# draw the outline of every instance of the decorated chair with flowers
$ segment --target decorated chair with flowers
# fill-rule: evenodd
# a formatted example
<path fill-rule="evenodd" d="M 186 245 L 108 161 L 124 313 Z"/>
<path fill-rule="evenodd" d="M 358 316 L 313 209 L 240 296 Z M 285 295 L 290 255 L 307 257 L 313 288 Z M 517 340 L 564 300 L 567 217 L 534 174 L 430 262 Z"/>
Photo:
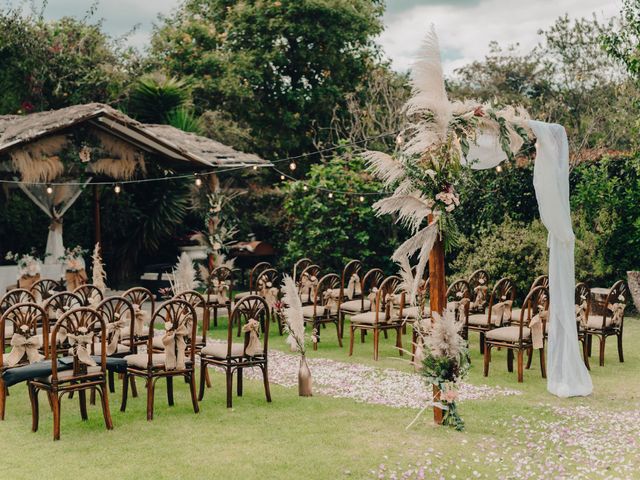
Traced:
<path fill-rule="evenodd" d="M 320 266 L 313 264 L 306 267 L 301 273 L 297 285 L 301 301 L 303 305 L 308 305 L 312 303 L 319 279 L 320 275 Z"/>
<path fill-rule="evenodd" d="M 446 293 L 446 313 L 452 317 L 454 321 L 462 324 L 463 326 L 461 330 L 462 336 L 465 340 L 469 336 L 466 328 L 468 321 L 471 299 L 471 290 L 468 282 L 463 279 L 458 279 L 449 286 Z"/>
<path fill-rule="evenodd" d="M 187 301 L 180 299 L 172 299 L 162 304 L 154 313 L 151 319 L 150 330 L 154 332 L 154 327 L 163 327 L 164 333 L 160 338 L 164 346 L 163 352 L 158 352 L 154 347 L 154 336 L 149 336 L 147 340 L 147 351 L 126 356 L 127 364 L 127 370 L 124 375 L 121 411 L 125 412 L 127 404 L 129 376 L 144 378 L 147 392 L 147 420 L 152 420 L 154 412 L 154 400 L 155 386 L 158 379 L 165 378 L 167 383 L 167 395 L 169 407 L 174 405 L 173 389 L 173 377 L 183 377 L 190 387 L 193 408 L 195 413 L 200 412 L 196 395 L 195 374 L 195 356 L 196 350 L 193 346 L 196 336 L 197 320 L 195 308 Z"/>
<path fill-rule="evenodd" d="M 218 309 L 226 309 L 229 317 L 231 314 L 233 291 L 233 285 L 234 275 L 232 269 L 222 266 L 214 269 L 210 275 L 210 279 L 206 289 L 205 297 L 207 302 L 207 307 L 213 314 L 213 320 L 214 328 L 218 323 Z M 207 328 L 210 326 L 207 323 Z"/>
<path fill-rule="evenodd" d="M 489 274 L 484 270 L 480 269 L 473 272 L 468 281 L 471 293 L 470 313 L 472 314 L 485 313 L 488 301 Z"/>
<path fill-rule="evenodd" d="M 90 284 L 85 284 L 76 288 L 73 292 L 81 298 L 83 306 L 90 306 L 94 308 L 103 300 L 104 296 L 102 292 L 99 288 L 94 285 Z"/>
<path fill-rule="evenodd" d="M 86 391 L 96 389 L 100 395 L 104 420 L 107 429 L 113 428 L 108 401 L 106 359 L 106 327 L 101 315 L 93 309 L 86 307 L 81 307 L 66 312 L 58 319 L 51 334 L 52 340 L 50 348 L 52 363 L 51 375 L 28 381 L 33 417 L 33 431 L 37 431 L 39 414 L 38 393 L 43 390 L 48 396 L 53 413 L 53 436 L 55 441 L 60 438 L 60 402 L 64 395 L 78 392 L 80 401 L 80 410 L 82 419 L 87 420 Z M 101 350 L 98 363 L 90 354 L 92 346 L 96 338 L 100 338 Z M 59 371 L 59 363 L 71 362 L 72 369 Z M 71 347 L 62 351 L 56 345 L 68 343 Z M 61 355 L 67 358 L 59 358 Z"/>
<path fill-rule="evenodd" d="M 7 391 L 2 375 L 6 370 L 19 367 L 40 361 L 48 356 L 48 336 L 46 312 L 41 306 L 33 303 L 16 303 L 5 310 L 0 319 L 0 419 L 4 421 Z M 9 353 L 4 353 L 9 345 L 11 349 Z M 42 324 L 44 335 L 39 334 Z"/>
<path fill-rule="evenodd" d="M 50 279 L 41 279 L 33 284 L 30 289 L 31 293 L 32 293 L 38 302 L 42 302 L 46 300 L 55 294 L 66 290 L 62 282 Z"/>
<path fill-rule="evenodd" d="M 517 368 L 518 382 L 523 382 L 524 360 L 524 353 L 532 349 L 539 349 L 542 378 L 546 378 L 546 371 L 544 349 L 544 334 L 548 316 L 549 298 L 548 287 L 538 286 L 530 291 L 522 304 L 521 317 L 517 324 L 495 328 L 486 332 L 484 348 L 484 377 L 488 376 L 492 347 L 507 348 L 507 366 L 509 372 L 513 372 L 514 351 L 517 355 Z"/>
<path fill-rule="evenodd" d="M 490 330 L 503 326 L 503 324 L 511 322 L 511 311 L 516 292 L 514 282 L 507 278 L 502 278 L 495 285 L 490 296 L 487 313 L 481 313 L 471 314 L 468 316 L 466 330 L 479 332 L 480 338 L 480 352 L 484 354 L 484 346 L 485 334 Z"/>
<path fill-rule="evenodd" d="M 549 287 L 549 279 L 547 275 L 541 275 L 536 277 L 532 283 L 529 290 L 530 291 L 539 286 L 543 286 L 547 288 Z M 520 308 L 512 308 L 511 315 L 511 323 L 517 323 L 520 319 Z"/>
<path fill-rule="evenodd" d="M 329 323 L 335 324 L 339 346 L 342 347 L 342 340 L 340 334 L 340 327 L 338 317 L 338 311 L 340 295 L 340 277 L 336 274 L 326 274 L 318 282 L 311 305 L 302 306 L 302 311 L 305 324 L 310 324 L 315 338 L 313 344 L 313 349 L 317 350 L 320 339 L 320 327 Z"/>
<path fill-rule="evenodd" d="M 82 299 L 77 295 L 71 292 L 66 291 L 57 293 L 46 300 L 43 305 L 47 313 L 50 326 L 54 323 L 65 313 L 71 310 L 82 307 Z"/>
<path fill-rule="evenodd" d="M 270 321 L 268 304 L 262 297 L 253 295 L 244 298 L 235 304 L 229 320 L 226 343 L 219 342 L 208 345 L 200 351 L 200 380 L 199 399 L 203 400 L 205 389 L 205 376 L 207 368 L 211 365 L 224 369 L 226 378 L 227 407 L 232 408 L 233 386 L 233 374 L 237 374 L 237 396 L 243 396 L 243 369 L 257 367 L 262 371 L 266 398 L 267 402 L 271 402 L 268 372 L 268 342 Z M 244 335 L 243 342 L 234 342 L 234 335 L 239 326 Z"/>
<path fill-rule="evenodd" d="M 249 290 L 235 293 L 234 298 L 235 301 L 239 300 L 244 297 L 249 295 L 253 295 L 257 294 L 256 280 L 264 270 L 273 268 L 269 262 L 259 262 L 250 270 L 249 277 Z"/>
<path fill-rule="evenodd" d="M 278 326 L 279 334 L 283 335 L 283 327 L 280 316 L 276 315 L 277 305 L 280 300 L 280 290 L 278 286 L 280 282 L 280 274 L 276 269 L 270 268 L 262 271 L 255 281 L 256 295 L 262 297 L 267 303 L 272 321 L 277 322 Z"/>
<path fill-rule="evenodd" d="M 575 291 L 575 304 L 576 320 L 578 335 L 578 339 L 581 343 L 582 347 L 585 366 L 590 370 L 589 356 L 588 351 L 588 341 L 586 331 L 588 325 L 590 313 L 591 293 L 590 288 L 585 283 L 581 282 L 576 284 Z"/>
<path fill-rule="evenodd" d="M 26 289 L 16 288 L 5 293 L 0 299 L 0 315 L 9 308 L 14 305 L 20 303 L 35 303 L 36 301 L 34 296 L 31 291 Z"/>
<path fill-rule="evenodd" d="M 372 311 L 357 314 L 350 317 L 350 347 L 349 356 L 352 356 L 356 329 L 360 330 L 362 342 L 364 342 L 364 332 L 373 331 L 373 354 L 374 360 L 378 360 L 379 342 L 380 332 L 387 330 L 396 330 L 397 336 L 396 345 L 402 357 L 402 336 L 403 322 L 399 311 L 401 306 L 404 302 L 404 293 L 396 293 L 401 282 L 401 278 L 397 276 L 392 276 L 387 278 L 381 283 L 376 295 Z"/>
<path fill-rule="evenodd" d="M 600 307 L 601 314 L 599 315 L 589 312 L 588 322 L 584 331 L 587 337 L 589 354 L 593 336 L 598 337 L 600 342 L 599 357 L 599 365 L 604 367 L 606 339 L 610 336 L 617 336 L 618 355 L 620 363 L 624 362 L 623 347 L 623 336 L 624 316 L 625 310 L 629 302 L 630 294 L 628 287 L 624 281 L 620 280 L 615 283 L 609 290 L 604 305 Z"/>
<path fill-rule="evenodd" d="M 384 274 L 382 270 L 378 268 L 373 268 L 364 275 L 361 281 L 361 291 L 359 295 L 354 293 L 354 298 L 345 301 L 342 298 L 339 307 L 340 333 L 342 339 L 344 336 L 344 322 L 347 315 L 353 315 L 366 312 L 371 310 L 371 306 L 375 303 L 375 299 L 379 286 L 384 279 Z"/>
<path fill-rule="evenodd" d="M 149 336 L 150 329 L 148 325 L 152 316 L 155 312 L 155 297 L 151 291 L 143 287 L 132 287 L 121 295 L 130 302 L 133 308 L 134 314 L 132 320 L 134 325 L 133 332 L 134 332 L 133 343 L 128 331 L 122 332 L 122 342 L 128 345 L 132 343 L 135 345 L 140 345 L 145 344 Z"/>

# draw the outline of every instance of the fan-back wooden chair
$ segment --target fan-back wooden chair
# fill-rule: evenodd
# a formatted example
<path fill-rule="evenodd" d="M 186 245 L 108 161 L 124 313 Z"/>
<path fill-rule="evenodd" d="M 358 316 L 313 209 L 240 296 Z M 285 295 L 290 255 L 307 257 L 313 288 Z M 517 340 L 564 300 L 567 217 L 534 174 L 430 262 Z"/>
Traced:
<path fill-rule="evenodd" d="M 95 308 L 104 298 L 102 291 L 94 285 L 90 284 L 85 284 L 76 288 L 73 292 L 81 298 L 83 306 L 91 306 Z"/>
<path fill-rule="evenodd" d="M 230 316 L 232 307 L 234 274 L 232 270 L 226 267 L 216 267 L 211 273 L 211 283 L 208 287 L 205 294 L 208 310 L 213 313 L 213 323 L 215 328 L 218 324 L 218 309 L 226 309 L 228 316 Z"/>
<path fill-rule="evenodd" d="M 47 299 L 56 293 L 61 292 L 66 290 L 62 282 L 51 279 L 41 279 L 33 284 L 30 289 L 31 293 L 33 294 L 37 301 L 41 302 Z"/>
<path fill-rule="evenodd" d="M 259 262 L 250 270 L 249 277 L 249 290 L 235 293 L 234 300 L 239 300 L 249 295 L 253 295 L 257 293 L 256 282 L 262 271 L 273 268 L 269 262 Z"/>
<path fill-rule="evenodd" d="M 326 274 L 319 281 L 310 305 L 303 306 L 302 310 L 305 323 L 310 324 L 317 340 L 313 343 L 313 349 L 317 350 L 320 339 L 320 327 L 328 323 L 335 324 L 339 346 L 342 347 L 342 340 L 340 334 L 340 327 L 338 317 L 338 310 L 340 294 L 340 277 L 336 274 Z"/>
<path fill-rule="evenodd" d="M 312 260 L 308 258 L 302 258 L 294 264 L 292 272 L 292 276 L 293 280 L 297 283 L 299 282 L 301 273 L 309 266 L 313 264 Z"/>
<path fill-rule="evenodd" d="M 583 282 L 576 283 L 575 292 L 575 298 L 576 320 L 578 335 L 578 339 L 581 343 L 583 354 L 583 359 L 586 367 L 590 370 L 589 356 L 588 351 L 588 340 L 586 332 L 590 314 L 591 298 L 591 292 L 589 287 Z"/>
<path fill-rule="evenodd" d="M 298 283 L 298 289 L 301 301 L 303 305 L 308 305 L 312 303 L 314 295 L 320 276 L 320 267 L 314 264 L 308 266 L 301 272 Z"/>
<path fill-rule="evenodd" d="M 509 323 L 511 319 L 511 311 L 516 292 L 514 282 L 507 278 L 502 278 L 495 285 L 490 295 L 487 313 L 478 313 L 468 315 L 466 331 L 475 331 L 479 332 L 480 338 L 480 351 L 484 354 L 484 341 L 486 332 L 494 328 L 501 327 L 505 322 Z"/>
<path fill-rule="evenodd" d="M 132 342 L 128 332 L 124 332 L 123 343 L 127 344 L 132 343 L 135 345 L 142 345 L 147 342 L 150 332 L 148 324 L 154 313 L 156 307 L 154 294 L 148 289 L 141 287 L 133 287 L 124 292 L 122 296 L 130 302 L 134 310 L 134 316 L 131 320 L 134 325 L 134 334 Z"/>
<path fill-rule="evenodd" d="M 361 286 L 359 295 L 354 294 L 354 298 L 347 300 L 341 299 L 339 307 L 340 331 L 341 338 L 344 338 L 344 331 L 345 317 L 348 315 L 353 315 L 371 310 L 371 307 L 375 300 L 376 293 L 380 284 L 384 279 L 384 274 L 382 270 L 378 268 L 373 268 L 364 275 L 361 280 Z"/>
<path fill-rule="evenodd" d="M 488 301 L 489 274 L 484 270 L 480 269 L 473 272 L 469 278 L 468 281 L 471 293 L 470 313 L 472 314 L 485 313 Z"/>

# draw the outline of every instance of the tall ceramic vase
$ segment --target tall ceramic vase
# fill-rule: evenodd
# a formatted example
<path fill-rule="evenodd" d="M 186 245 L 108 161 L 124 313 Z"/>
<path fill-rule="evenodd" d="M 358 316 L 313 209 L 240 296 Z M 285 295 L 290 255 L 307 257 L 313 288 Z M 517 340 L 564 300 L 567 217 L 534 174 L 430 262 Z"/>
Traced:
<path fill-rule="evenodd" d="M 312 396 L 312 380 L 311 373 L 304 355 L 301 355 L 300 360 L 300 365 L 298 374 L 298 378 L 299 396 L 307 397 Z"/>

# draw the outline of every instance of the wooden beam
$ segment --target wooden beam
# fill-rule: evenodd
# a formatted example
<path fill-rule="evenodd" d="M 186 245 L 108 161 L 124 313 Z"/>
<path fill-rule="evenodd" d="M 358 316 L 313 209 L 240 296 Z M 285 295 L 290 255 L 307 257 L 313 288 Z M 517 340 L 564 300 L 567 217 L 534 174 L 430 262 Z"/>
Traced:
<path fill-rule="evenodd" d="M 99 186 L 94 184 L 93 186 L 94 220 L 94 243 L 100 243 L 102 248 L 101 235 L 101 225 L 100 202 L 100 197 Z"/>
<path fill-rule="evenodd" d="M 440 236 L 436 241 L 430 253 L 429 262 L 430 301 L 431 312 L 438 312 L 441 316 L 446 308 L 446 281 L 445 272 L 444 243 Z"/>

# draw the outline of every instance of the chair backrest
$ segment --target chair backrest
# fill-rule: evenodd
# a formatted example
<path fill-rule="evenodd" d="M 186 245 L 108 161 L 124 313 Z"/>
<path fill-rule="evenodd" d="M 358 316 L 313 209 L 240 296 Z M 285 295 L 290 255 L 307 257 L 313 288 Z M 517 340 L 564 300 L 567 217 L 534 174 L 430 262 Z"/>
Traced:
<path fill-rule="evenodd" d="M 174 296 L 173 299 L 183 300 L 192 305 L 196 313 L 196 320 L 197 318 L 197 308 L 201 308 L 204 316 L 207 307 L 207 303 L 205 297 L 197 291 L 193 290 L 189 290 L 180 293 Z M 204 327 L 202 330 L 202 336 L 200 340 L 202 343 L 206 343 L 206 330 Z"/>
<path fill-rule="evenodd" d="M 65 290 L 63 283 L 55 280 L 49 279 L 41 279 L 33 284 L 30 289 L 30 290 L 35 297 L 37 301 L 46 300 L 54 294 Z"/>
<path fill-rule="evenodd" d="M 141 310 L 145 303 L 149 302 L 151 309 L 151 316 L 155 311 L 155 297 L 153 293 L 149 290 L 143 287 L 133 287 L 124 292 L 122 296 L 126 298 L 135 308 L 136 304 Z"/>
<path fill-rule="evenodd" d="M 265 287 L 269 288 L 268 287 L 269 282 L 273 286 L 278 284 L 279 276 L 279 272 L 273 268 L 269 268 L 262 271 L 256 278 L 254 282 L 255 294 L 260 294 Z"/>
<path fill-rule="evenodd" d="M 244 332 L 244 348 L 245 354 L 251 338 L 251 329 L 257 334 L 262 346 L 262 355 L 252 355 L 255 356 L 267 357 L 268 347 L 270 316 L 269 307 L 267 303 L 262 297 L 255 295 L 250 295 L 243 298 L 234 305 L 228 325 L 227 348 L 227 358 L 230 358 L 232 353 L 232 346 L 235 332 Z"/>
<path fill-rule="evenodd" d="M 269 262 L 258 262 L 251 270 L 249 276 L 249 292 L 256 292 L 256 281 L 259 277 L 262 271 L 273 268 Z"/>
<path fill-rule="evenodd" d="M 73 292 L 81 298 L 83 306 L 91 306 L 93 301 L 93 306 L 96 306 L 103 300 L 104 296 L 102 292 L 99 288 L 94 285 L 90 284 L 85 284 L 76 288 Z"/>
<path fill-rule="evenodd" d="M 303 303 L 311 303 L 313 300 L 314 293 L 316 289 L 320 273 L 320 267 L 316 264 L 307 266 L 301 273 L 297 284 L 298 288 L 301 293 Z"/>
<path fill-rule="evenodd" d="M 149 332 L 154 332 L 154 326 L 164 326 L 165 336 L 171 336 L 176 340 L 171 347 L 165 346 L 165 355 L 169 356 L 168 348 L 172 348 L 175 355 L 178 356 L 180 347 L 179 341 L 181 337 L 185 343 L 185 348 L 184 352 L 186 356 L 191 363 L 191 368 L 194 368 L 195 362 L 195 348 L 191 348 L 196 337 L 197 325 L 197 316 L 194 308 L 188 301 L 181 299 L 171 299 L 161 304 L 151 318 L 150 328 Z M 147 351 L 148 359 L 147 368 L 151 369 L 153 365 L 152 357 L 153 353 L 153 335 L 150 334 L 147 342 Z"/>
<path fill-rule="evenodd" d="M 549 310 L 549 292 L 548 287 L 540 285 L 533 288 L 529 291 L 524 301 L 520 312 L 519 333 L 519 343 L 522 343 L 523 337 L 523 331 L 524 327 L 528 327 L 535 316 L 540 314 Z M 545 331 L 545 327 L 547 320 L 546 315 L 540 316 L 543 326 L 541 331 Z"/>
<path fill-rule="evenodd" d="M 492 323 L 492 311 L 494 306 L 499 303 L 507 301 L 512 301 L 511 305 L 513 306 L 513 302 L 515 298 L 516 292 L 515 285 L 513 281 L 507 278 L 501 278 L 495 285 L 490 296 L 487 314 L 488 322 Z M 510 312 L 511 308 L 505 310 L 505 312 Z M 505 314 L 503 318 L 507 315 Z"/>
<path fill-rule="evenodd" d="M 227 267 L 217 267 L 212 271 L 210 276 L 211 282 L 217 281 L 218 284 L 223 284 L 228 288 L 228 292 L 226 294 L 226 299 L 225 303 L 229 303 L 231 301 L 233 289 L 233 283 L 234 277 L 233 270 Z M 210 300 L 210 296 L 215 294 L 211 285 L 207 290 L 207 299 Z"/>
<path fill-rule="evenodd" d="M 590 289 L 586 283 L 580 282 L 576 284 L 574 296 L 574 301 L 576 308 L 576 321 L 582 326 L 586 325 L 589 319 L 591 304 L 591 293 Z"/>
<path fill-rule="evenodd" d="M 340 291 L 340 278 L 337 274 L 331 273 L 323 276 L 318 282 L 318 284 L 312 299 L 314 308 L 314 316 L 316 315 L 317 307 L 321 306 L 325 306 L 329 309 L 333 303 L 336 312 L 339 305 Z"/>
<path fill-rule="evenodd" d="M 367 292 L 371 292 L 374 288 L 378 288 L 384 279 L 384 273 L 381 269 L 377 268 L 373 268 L 366 273 L 363 278 L 362 281 L 363 296 L 367 294 Z"/>
<path fill-rule="evenodd" d="M 65 312 L 56 322 L 52 330 L 50 347 L 52 363 L 52 383 L 55 384 L 58 380 L 58 372 L 57 359 L 59 354 L 73 357 L 73 370 L 69 377 L 65 376 L 65 382 L 106 375 L 106 327 L 101 315 L 95 309 L 88 307 L 79 307 Z M 89 365 L 94 360 L 90 357 L 94 341 L 99 339 L 101 346 L 100 360 L 99 365 Z M 57 345 L 67 343 L 70 347 L 61 348 Z M 97 367 L 90 371 L 86 370 L 92 366 Z"/>
<path fill-rule="evenodd" d="M 379 286 L 375 302 L 376 323 L 390 319 L 396 304 L 399 308 L 402 304 L 404 299 L 404 293 L 398 293 L 398 289 L 402 281 L 401 277 L 395 276 L 391 276 L 384 279 Z M 382 313 L 382 319 L 380 316 Z"/>
<path fill-rule="evenodd" d="M 48 356 L 48 324 L 46 312 L 42 307 L 34 303 L 19 303 L 11 306 L 4 312 L 0 318 L 0 372 L 4 366 L 3 355 L 7 346 L 7 343 L 12 336 L 17 334 L 21 335 L 27 339 L 38 336 L 38 327 L 42 325 L 41 347 L 44 352 L 45 356 Z M 19 363 L 13 366 L 23 365 L 29 361 L 24 358 L 18 359 Z M 12 335 L 6 335 L 9 330 L 8 325 L 11 325 Z"/>
<path fill-rule="evenodd" d="M 548 288 L 549 286 L 549 279 L 548 275 L 539 275 L 533 282 L 530 288 L 530 290 L 538 286 L 543 286 Z"/>
<path fill-rule="evenodd" d="M 606 318 L 608 317 L 612 319 L 612 324 L 620 328 L 622 327 L 624 316 L 624 311 L 629 302 L 630 292 L 626 282 L 620 280 L 615 282 L 609 291 L 606 301 L 603 316 L 603 325 L 606 325 Z M 616 305 L 621 306 L 621 307 L 617 309 L 620 311 L 616 313 Z"/>
<path fill-rule="evenodd" d="M 473 272 L 469 278 L 468 281 L 471 292 L 473 292 L 477 286 L 488 286 L 489 282 L 489 277 L 488 273 L 484 270 L 480 269 Z"/>
<path fill-rule="evenodd" d="M 134 339 L 135 313 L 133 305 L 125 296 L 113 296 L 105 299 L 95 307 L 96 311 L 101 315 L 104 321 L 107 332 L 107 343 L 108 345 L 113 341 L 119 342 L 124 332 L 128 331 L 129 339 Z M 131 341 L 129 343 L 131 353 L 136 350 L 135 342 Z M 117 334 L 118 338 L 114 338 Z"/>
<path fill-rule="evenodd" d="M 9 291 L 5 294 L 4 294 L 0 300 L 0 314 L 5 311 L 12 306 L 21 303 L 35 303 L 36 300 L 33 294 L 29 290 L 17 288 Z"/>
<path fill-rule="evenodd" d="M 451 302 L 455 302 L 455 320 L 460 321 L 460 302 L 464 302 L 464 312 L 465 319 L 469 314 L 469 309 L 471 297 L 471 290 L 468 282 L 464 279 L 458 279 L 449 286 L 446 293 L 447 306 Z"/>
<path fill-rule="evenodd" d="M 308 266 L 313 264 L 312 260 L 308 258 L 302 258 L 295 263 L 293 269 L 292 273 L 292 277 L 297 284 L 300 279 L 301 274 Z"/>
<path fill-rule="evenodd" d="M 350 283 L 355 282 L 353 295 L 355 295 L 362 292 L 362 279 L 361 275 L 362 267 L 362 262 L 358 260 L 352 260 L 347 263 L 343 269 L 340 280 L 340 296 L 342 297 L 346 295 Z"/>
<path fill-rule="evenodd" d="M 61 318 L 64 313 L 83 306 L 81 298 L 74 293 L 65 291 L 57 293 L 45 301 L 44 306 L 50 321 Z"/>

